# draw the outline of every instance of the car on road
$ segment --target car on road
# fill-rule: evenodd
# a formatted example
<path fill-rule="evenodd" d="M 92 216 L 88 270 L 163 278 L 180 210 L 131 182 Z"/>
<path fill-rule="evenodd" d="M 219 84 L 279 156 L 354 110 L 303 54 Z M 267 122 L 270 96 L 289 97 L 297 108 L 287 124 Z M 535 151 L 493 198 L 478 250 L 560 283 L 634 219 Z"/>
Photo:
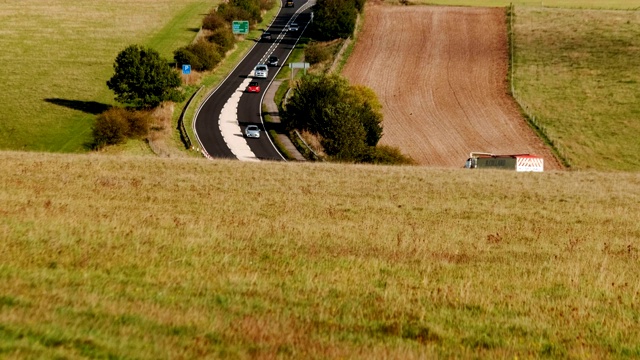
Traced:
<path fill-rule="evenodd" d="M 294 1 L 292 0 L 286 0 L 285 5 L 285 7 L 294 7 Z"/>
<path fill-rule="evenodd" d="M 297 32 L 299 29 L 299 27 L 297 23 L 293 22 L 294 23 L 290 23 L 288 29 L 290 30 L 288 31 Z"/>
<path fill-rule="evenodd" d="M 264 40 L 270 40 L 272 39 L 272 35 L 271 32 L 267 31 L 264 31 L 261 37 Z"/>
<path fill-rule="evenodd" d="M 268 76 L 268 66 L 264 64 L 259 64 L 255 67 L 254 72 L 254 77 L 259 78 L 267 78 Z"/>
<path fill-rule="evenodd" d="M 247 85 L 246 91 L 249 92 L 259 93 L 261 89 L 259 83 L 256 81 L 251 81 L 248 86 Z"/>
<path fill-rule="evenodd" d="M 279 60 L 277 56 L 270 56 L 267 61 L 266 64 L 269 66 L 277 67 L 279 63 Z"/>
<path fill-rule="evenodd" d="M 245 129 L 245 136 L 248 138 L 260 138 L 260 130 L 258 126 L 256 125 L 248 125 Z"/>

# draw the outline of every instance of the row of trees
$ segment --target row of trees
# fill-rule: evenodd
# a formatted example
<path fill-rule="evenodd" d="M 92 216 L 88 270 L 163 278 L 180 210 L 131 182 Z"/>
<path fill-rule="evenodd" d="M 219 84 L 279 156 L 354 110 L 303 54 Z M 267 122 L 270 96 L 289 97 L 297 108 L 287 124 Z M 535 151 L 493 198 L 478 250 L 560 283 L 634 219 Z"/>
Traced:
<path fill-rule="evenodd" d="M 114 92 L 116 101 L 125 105 L 129 109 L 113 108 L 99 115 L 93 128 L 93 144 L 95 148 L 121 143 L 127 138 L 141 137 L 148 131 L 149 117 L 144 114 L 166 101 L 182 102 L 185 96 L 181 88 L 182 83 L 179 73 L 153 49 L 137 45 L 130 45 L 118 54 L 114 62 L 114 74 L 107 82 L 107 86 Z M 275 5 L 275 0 L 230 0 L 209 13 L 203 21 L 203 31 L 207 35 L 194 43 L 174 51 L 174 59 L 177 65 L 188 64 L 196 71 L 205 71 L 214 68 L 222 59 L 225 53 L 234 46 L 236 39 L 232 32 L 231 21 L 241 19 L 248 20 L 252 26 L 262 21 L 261 12 Z"/>
<path fill-rule="evenodd" d="M 178 49 L 174 53 L 174 60 L 178 65 L 189 64 L 193 70 L 200 71 L 205 71 L 213 69 L 224 57 L 225 53 L 233 48 L 236 40 L 232 30 L 232 21 L 241 19 L 249 22 L 251 27 L 262 21 L 262 11 L 267 10 L 275 5 L 275 0 L 230 0 L 229 2 L 220 4 L 217 8 L 213 10 L 204 18 L 202 29 L 206 35 L 194 43 Z"/>

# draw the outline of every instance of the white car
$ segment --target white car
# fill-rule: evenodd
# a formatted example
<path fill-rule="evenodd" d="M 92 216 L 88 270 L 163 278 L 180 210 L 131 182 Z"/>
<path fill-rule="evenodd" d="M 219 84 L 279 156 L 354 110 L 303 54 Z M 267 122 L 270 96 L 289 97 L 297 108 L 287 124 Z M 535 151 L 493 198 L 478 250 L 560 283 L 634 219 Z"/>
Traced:
<path fill-rule="evenodd" d="M 260 130 L 258 126 L 256 125 L 248 125 L 245 129 L 245 136 L 248 138 L 260 138 Z"/>
<path fill-rule="evenodd" d="M 255 67 L 254 72 L 254 77 L 259 78 L 267 78 L 268 74 L 268 66 L 263 64 L 259 64 Z"/>

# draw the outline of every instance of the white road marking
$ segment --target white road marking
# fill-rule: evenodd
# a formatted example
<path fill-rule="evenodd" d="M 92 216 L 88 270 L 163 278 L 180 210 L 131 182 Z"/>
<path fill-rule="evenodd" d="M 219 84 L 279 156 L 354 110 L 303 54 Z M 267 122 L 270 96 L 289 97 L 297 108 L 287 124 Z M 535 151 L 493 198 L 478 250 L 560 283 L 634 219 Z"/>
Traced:
<path fill-rule="evenodd" d="M 219 126 L 221 134 L 225 142 L 233 154 L 241 161 L 260 161 L 251 150 L 246 140 L 243 135 L 237 116 L 237 111 L 240 99 L 244 91 L 252 79 L 249 77 L 242 82 L 239 87 L 226 102 L 221 111 L 219 122 Z"/>

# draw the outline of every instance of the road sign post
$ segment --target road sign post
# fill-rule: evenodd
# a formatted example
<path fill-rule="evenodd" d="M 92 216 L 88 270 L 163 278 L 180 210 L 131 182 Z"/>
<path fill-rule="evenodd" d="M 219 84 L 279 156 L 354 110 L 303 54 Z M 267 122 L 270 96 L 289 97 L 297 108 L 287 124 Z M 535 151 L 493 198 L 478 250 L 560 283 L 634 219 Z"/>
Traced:
<path fill-rule="evenodd" d="M 190 82 L 191 65 L 189 64 L 183 64 L 182 67 L 182 72 L 184 76 L 185 74 L 187 78 L 186 83 L 187 84 L 191 83 Z"/>
<path fill-rule="evenodd" d="M 310 67 L 310 64 L 305 62 L 300 62 L 296 63 L 289 63 L 289 67 L 291 70 L 291 78 L 290 83 L 294 82 L 293 81 L 293 77 L 294 69 L 300 68 L 304 69 L 305 75 L 306 73 L 306 69 Z"/>

